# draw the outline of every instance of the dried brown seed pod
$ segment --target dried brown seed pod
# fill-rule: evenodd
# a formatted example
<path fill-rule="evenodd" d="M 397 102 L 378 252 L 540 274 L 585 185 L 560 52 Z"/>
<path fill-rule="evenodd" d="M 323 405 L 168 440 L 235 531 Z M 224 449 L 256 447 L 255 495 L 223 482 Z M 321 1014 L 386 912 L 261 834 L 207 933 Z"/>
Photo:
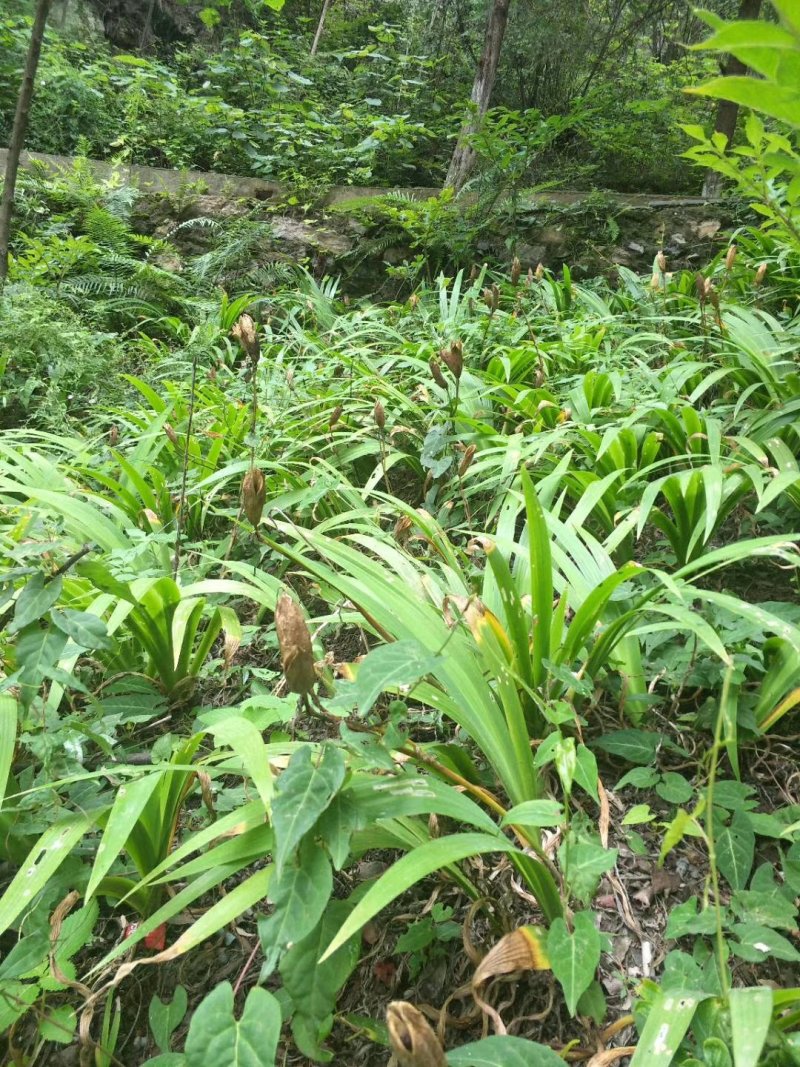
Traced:
<path fill-rule="evenodd" d="M 266 486 L 263 474 L 258 468 L 253 467 L 245 474 L 242 484 L 242 500 L 243 508 L 248 519 L 254 527 L 258 526 L 262 516 L 266 497 Z"/>
<path fill-rule="evenodd" d="M 332 411 L 329 418 L 329 430 L 332 430 L 338 422 L 343 412 L 343 408 L 342 405 L 336 405 Z"/>
<path fill-rule="evenodd" d="M 173 428 L 170 423 L 164 423 L 164 431 L 166 435 L 169 440 L 174 446 L 178 446 L 179 442 L 177 434 Z"/>
<path fill-rule="evenodd" d="M 420 296 L 416 293 L 412 293 L 408 301 L 409 305 L 413 311 L 419 304 L 420 300 Z"/>
<path fill-rule="evenodd" d="M 446 390 L 447 388 L 447 382 L 442 372 L 440 363 L 433 356 L 429 361 L 429 367 L 433 378 L 437 385 Z"/>
<path fill-rule="evenodd" d="M 232 335 L 236 338 L 247 355 L 254 364 L 258 361 L 260 354 L 260 346 L 254 321 L 249 314 L 243 313 L 232 330 Z"/>
<path fill-rule="evenodd" d="M 518 284 L 521 275 L 522 265 L 518 256 L 515 256 L 512 262 L 510 277 L 511 283 L 514 287 Z"/>
<path fill-rule="evenodd" d="M 385 411 L 380 399 L 375 404 L 373 410 L 373 418 L 380 431 L 383 431 L 385 426 Z"/>
<path fill-rule="evenodd" d="M 473 442 L 466 447 L 458 468 L 458 476 L 462 478 L 469 468 L 476 453 L 476 447 Z"/>
<path fill-rule="evenodd" d="M 475 281 L 479 274 L 479 269 L 477 265 L 473 263 L 470 272 L 469 276 L 469 280 L 471 283 Z"/>
<path fill-rule="evenodd" d="M 493 295 L 490 288 L 485 288 L 482 292 L 482 297 L 483 301 L 487 308 L 491 311 L 493 310 Z"/>
<path fill-rule="evenodd" d="M 317 680 L 310 633 L 304 616 L 299 606 L 288 593 L 282 592 L 278 598 L 275 613 L 275 620 L 283 672 L 290 692 L 306 695 L 313 690 Z"/>
<path fill-rule="evenodd" d="M 661 249 L 657 254 L 656 258 L 656 262 L 658 269 L 661 273 L 665 273 L 667 269 L 667 263 L 666 258 L 663 251 Z"/>
<path fill-rule="evenodd" d="M 728 271 L 730 271 L 734 265 L 737 255 L 738 250 L 736 244 L 731 244 L 727 252 L 725 260 L 725 266 Z"/>
<path fill-rule="evenodd" d="M 706 285 L 706 280 L 704 276 L 701 272 L 696 272 L 695 277 L 695 288 L 697 296 L 701 306 L 705 303 L 707 298 Z"/>
<path fill-rule="evenodd" d="M 119 429 L 117 425 L 112 425 L 109 430 L 108 435 L 109 446 L 116 446 L 119 440 Z"/>
<path fill-rule="evenodd" d="M 762 284 L 767 273 L 767 262 L 762 262 L 757 269 L 754 279 L 754 284 L 759 287 Z"/>
<path fill-rule="evenodd" d="M 200 770 L 196 772 L 202 800 L 207 809 L 212 816 L 215 815 L 215 811 L 213 794 L 211 786 L 211 778 L 207 771 Z"/>
<path fill-rule="evenodd" d="M 529 267 L 527 273 L 526 280 L 525 284 L 527 288 L 531 288 L 534 280 L 534 274 L 532 268 Z"/>
<path fill-rule="evenodd" d="M 409 1002 L 395 1001 L 389 1004 L 386 1015 L 388 1033 L 392 1050 L 400 1067 L 446 1067 L 446 1055 L 435 1033 L 423 1014 Z"/>
<path fill-rule="evenodd" d="M 545 268 L 542 262 L 539 262 L 536 269 L 535 274 L 536 280 L 541 280 L 545 272 Z"/>
<path fill-rule="evenodd" d="M 459 341 L 455 341 L 447 348 L 440 350 L 439 355 L 444 363 L 446 364 L 456 380 L 460 379 L 463 369 L 463 344 Z"/>

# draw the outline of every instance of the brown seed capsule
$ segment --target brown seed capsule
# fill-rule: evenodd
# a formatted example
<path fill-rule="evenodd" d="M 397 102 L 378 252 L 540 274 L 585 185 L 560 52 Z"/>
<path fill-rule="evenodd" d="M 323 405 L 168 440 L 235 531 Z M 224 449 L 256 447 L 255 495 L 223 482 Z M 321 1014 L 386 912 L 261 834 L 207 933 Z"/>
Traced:
<path fill-rule="evenodd" d="M 118 443 L 119 439 L 119 430 L 117 425 L 112 425 L 109 430 L 108 437 L 109 445 L 114 446 Z"/>
<path fill-rule="evenodd" d="M 168 423 L 164 423 L 164 431 L 166 435 L 169 440 L 174 446 L 178 446 L 179 441 L 176 433 L 173 427 Z"/>
<path fill-rule="evenodd" d="M 439 354 L 443 362 L 446 364 L 456 380 L 460 379 L 463 369 L 463 345 L 458 341 L 452 343 L 449 347 L 440 350 Z"/>
<path fill-rule="evenodd" d="M 702 306 L 706 301 L 707 296 L 706 289 L 706 280 L 704 276 L 701 272 L 696 272 L 695 277 L 695 288 L 698 300 Z"/>
<path fill-rule="evenodd" d="M 767 273 L 767 262 L 762 262 L 757 269 L 754 279 L 754 285 L 759 286 L 762 284 Z"/>
<path fill-rule="evenodd" d="M 720 309 L 720 304 L 719 293 L 713 286 L 709 286 L 706 294 L 714 309 L 718 314 Z"/>
<path fill-rule="evenodd" d="M 258 526 L 262 516 L 266 498 L 266 486 L 263 474 L 258 468 L 253 467 L 245 474 L 242 484 L 242 505 L 248 519 L 254 527 Z"/>
<path fill-rule="evenodd" d="M 730 272 L 735 262 L 738 250 L 736 245 L 732 244 L 729 248 L 726 255 L 725 264 L 726 269 Z"/>
<path fill-rule="evenodd" d="M 527 288 L 531 288 L 534 280 L 534 274 L 532 268 L 529 267 L 527 272 L 526 281 L 525 283 Z"/>
<path fill-rule="evenodd" d="M 499 289 L 497 285 L 493 283 L 491 287 L 492 301 L 492 310 L 493 312 L 497 310 L 499 306 L 500 298 L 500 294 Z"/>
<path fill-rule="evenodd" d="M 293 388 L 293 384 L 295 375 L 294 369 L 290 367 L 286 370 L 286 374 L 285 376 L 287 385 L 290 390 Z"/>
<path fill-rule="evenodd" d="M 412 293 L 408 301 L 410 307 L 413 311 L 419 305 L 420 299 L 419 295 L 416 293 Z"/>
<path fill-rule="evenodd" d="M 406 543 L 410 535 L 412 528 L 412 521 L 408 516 L 403 515 L 396 521 L 393 532 L 394 537 L 402 546 Z"/>
<path fill-rule="evenodd" d="M 232 335 L 236 338 L 247 355 L 254 364 L 258 361 L 260 353 L 260 345 L 256 331 L 255 324 L 251 316 L 245 313 L 241 315 L 239 319 L 232 330 Z"/>
<path fill-rule="evenodd" d="M 303 613 L 291 596 L 284 592 L 279 595 L 275 611 L 275 621 L 283 671 L 289 691 L 303 695 L 307 694 L 313 690 L 317 680 L 310 634 Z"/>
<path fill-rule="evenodd" d="M 373 418 L 380 431 L 383 431 L 385 424 L 385 411 L 380 399 L 375 404 L 373 410 Z"/>
<path fill-rule="evenodd" d="M 539 261 L 535 272 L 535 276 L 536 280 L 541 280 L 545 273 L 545 269 L 543 263 Z"/>
<path fill-rule="evenodd" d="M 522 267 L 520 259 L 516 256 L 515 256 L 512 262 L 510 274 L 510 280 L 512 285 L 515 286 L 519 283 Z"/>
<path fill-rule="evenodd" d="M 656 257 L 656 262 L 658 269 L 661 273 L 665 273 L 667 268 L 667 262 L 664 253 L 660 250 Z"/>
<path fill-rule="evenodd" d="M 479 274 L 479 269 L 477 264 L 473 264 L 469 276 L 469 280 L 471 283 L 475 281 Z"/>
<path fill-rule="evenodd" d="M 658 290 L 661 286 L 661 274 L 657 271 L 652 274 L 651 281 L 651 289 Z"/>
<path fill-rule="evenodd" d="M 213 816 L 215 813 L 214 800 L 211 785 L 211 778 L 208 772 L 200 770 L 196 772 L 202 800 L 208 811 Z"/>
<path fill-rule="evenodd" d="M 469 468 L 476 453 L 476 445 L 471 443 L 466 448 L 458 468 L 458 476 L 462 478 Z"/>
<path fill-rule="evenodd" d="M 442 372 L 440 363 L 433 356 L 429 361 L 429 366 L 433 379 L 440 388 L 447 390 L 447 382 Z"/>
<path fill-rule="evenodd" d="M 493 310 L 493 295 L 490 288 L 485 288 L 482 292 L 482 297 L 483 301 L 487 308 L 491 311 Z"/>
<path fill-rule="evenodd" d="M 343 408 L 342 405 L 336 405 L 329 417 L 329 430 L 332 430 L 338 422 L 343 412 Z"/>
<path fill-rule="evenodd" d="M 395 1001 L 389 1004 L 386 1015 L 387 1027 L 391 1046 L 399 1067 L 446 1067 L 447 1060 L 442 1046 L 435 1033 L 423 1014 L 409 1002 Z"/>

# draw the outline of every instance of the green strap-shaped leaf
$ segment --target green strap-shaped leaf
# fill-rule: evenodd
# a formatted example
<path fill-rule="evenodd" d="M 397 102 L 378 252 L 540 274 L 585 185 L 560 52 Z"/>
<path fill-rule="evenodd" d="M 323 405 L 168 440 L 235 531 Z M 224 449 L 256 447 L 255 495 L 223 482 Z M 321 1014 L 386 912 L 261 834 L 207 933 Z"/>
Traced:
<path fill-rule="evenodd" d="M 695 1013 L 697 1006 L 707 996 L 696 992 L 660 992 L 648 1015 L 635 1053 L 631 1062 L 631 1067 L 670 1067 Z"/>
<path fill-rule="evenodd" d="M 773 995 L 771 989 L 758 986 L 730 990 L 729 999 L 733 1057 L 735 1067 L 757 1067 L 767 1036 L 771 1022 L 773 1007 Z"/>
<path fill-rule="evenodd" d="M 16 699 L 7 694 L 0 694 L 0 810 L 2 807 L 7 783 L 11 768 L 16 738 L 18 712 Z"/>
<path fill-rule="evenodd" d="M 227 744 L 240 757 L 246 771 L 250 776 L 262 802 L 266 813 L 270 811 L 273 794 L 273 782 L 266 745 L 258 729 L 248 719 L 231 717 L 211 726 L 209 730 L 220 743 Z"/>
<path fill-rule="evenodd" d="M 86 890 L 85 899 L 90 900 L 102 880 L 125 847 L 135 825 L 152 794 L 163 777 L 163 772 L 154 772 L 120 786 L 109 816 L 102 838 L 97 850 L 95 861 Z"/>
<path fill-rule="evenodd" d="M 475 833 L 465 833 L 432 840 L 417 847 L 394 863 L 360 900 L 319 961 L 324 961 L 380 911 L 410 887 L 434 871 L 468 857 L 489 852 L 515 853 L 519 851 L 509 840 L 501 836 Z"/>
<path fill-rule="evenodd" d="M 0 900 L 0 934 L 6 931 L 23 911 L 30 907 L 35 897 L 46 884 L 83 835 L 92 826 L 92 819 L 83 815 L 73 815 L 52 826 L 45 831 L 31 850 Z"/>
<path fill-rule="evenodd" d="M 565 1061 L 553 1050 L 541 1044 L 518 1037 L 497 1035 L 462 1046 L 447 1054 L 448 1067 L 563 1067 Z"/>

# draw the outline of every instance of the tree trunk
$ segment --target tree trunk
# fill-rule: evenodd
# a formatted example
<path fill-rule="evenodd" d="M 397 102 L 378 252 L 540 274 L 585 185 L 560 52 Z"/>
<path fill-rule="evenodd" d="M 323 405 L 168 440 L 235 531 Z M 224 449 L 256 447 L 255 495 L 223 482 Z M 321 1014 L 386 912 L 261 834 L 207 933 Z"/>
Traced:
<path fill-rule="evenodd" d="M 313 41 L 310 52 L 310 56 L 313 57 L 316 55 L 323 30 L 326 17 L 332 0 L 324 0 L 324 1 L 315 35 Z"/>
<path fill-rule="evenodd" d="M 46 22 L 52 0 L 37 0 L 33 25 L 9 146 L 2 197 L 0 201 L 0 295 L 3 289 L 8 271 L 8 256 L 10 236 L 10 227 L 19 162 L 24 142 Z"/>
<path fill-rule="evenodd" d="M 715 124 L 715 132 L 726 135 L 728 148 L 732 145 L 738 119 L 739 105 L 733 101 L 719 100 Z M 702 196 L 706 198 L 717 198 L 722 192 L 723 176 L 716 171 L 710 170 L 705 175 Z M 762 0 L 741 0 L 737 19 L 742 20 L 755 20 L 759 18 Z M 745 64 L 734 56 L 728 55 L 723 71 L 726 76 L 741 76 L 747 73 L 748 69 Z"/>
<path fill-rule="evenodd" d="M 471 105 L 462 125 L 444 185 L 458 192 L 468 179 L 476 160 L 476 152 L 468 145 L 468 138 L 478 130 L 481 121 L 488 110 L 495 81 L 503 41 L 507 25 L 510 0 L 492 0 L 492 6 L 486 27 L 483 49 L 477 68 L 471 96 Z"/>

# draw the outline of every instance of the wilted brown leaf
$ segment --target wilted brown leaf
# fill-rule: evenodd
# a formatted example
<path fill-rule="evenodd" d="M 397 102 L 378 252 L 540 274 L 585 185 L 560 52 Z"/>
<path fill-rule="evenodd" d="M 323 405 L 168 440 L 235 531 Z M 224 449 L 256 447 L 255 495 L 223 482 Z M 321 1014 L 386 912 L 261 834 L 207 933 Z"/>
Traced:
<path fill-rule="evenodd" d="M 278 599 L 275 612 L 275 620 L 283 670 L 289 691 L 304 695 L 312 691 L 317 680 L 310 634 L 302 611 L 293 599 L 286 593 L 281 593 Z"/>
<path fill-rule="evenodd" d="M 421 1012 L 408 1002 L 394 1001 L 389 1004 L 386 1015 L 387 1025 L 391 1046 L 400 1067 L 446 1067 L 446 1059 L 444 1051 L 435 1033 Z"/>

